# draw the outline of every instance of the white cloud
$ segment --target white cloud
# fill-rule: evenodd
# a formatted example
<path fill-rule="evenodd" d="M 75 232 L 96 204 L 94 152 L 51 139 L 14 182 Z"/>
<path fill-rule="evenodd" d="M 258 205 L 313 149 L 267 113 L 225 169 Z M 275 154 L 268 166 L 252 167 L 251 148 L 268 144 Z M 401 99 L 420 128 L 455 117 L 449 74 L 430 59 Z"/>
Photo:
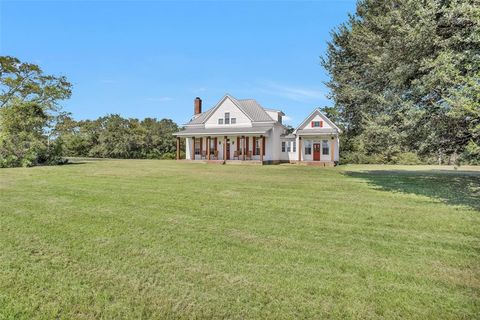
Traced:
<path fill-rule="evenodd" d="M 262 83 L 264 87 L 260 89 L 266 93 L 273 95 L 280 96 L 293 100 L 298 101 L 304 101 L 321 100 L 323 101 L 328 100 L 325 93 L 321 89 L 317 89 L 284 85 L 279 84 L 271 81 L 266 81 Z"/>
<path fill-rule="evenodd" d="M 161 97 L 150 97 L 146 99 L 147 101 L 156 102 L 163 102 L 175 100 L 173 98 L 165 96 Z"/>
<path fill-rule="evenodd" d="M 191 91 L 194 93 L 198 93 L 205 92 L 207 89 L 205 87 L 202 87 L 194 89 Z"/>

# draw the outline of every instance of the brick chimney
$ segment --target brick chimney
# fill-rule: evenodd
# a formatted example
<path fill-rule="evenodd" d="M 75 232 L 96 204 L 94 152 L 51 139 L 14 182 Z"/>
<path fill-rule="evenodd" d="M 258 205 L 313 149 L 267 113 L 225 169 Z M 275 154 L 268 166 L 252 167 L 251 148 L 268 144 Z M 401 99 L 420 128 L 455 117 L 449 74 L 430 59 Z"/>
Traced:
<path fill-rule="evenodd" d="M 198 97 L 196 97 L 194 101 L 194 114 L 195 116 L 201 113 L 202 113 L 202 100 Z"/>

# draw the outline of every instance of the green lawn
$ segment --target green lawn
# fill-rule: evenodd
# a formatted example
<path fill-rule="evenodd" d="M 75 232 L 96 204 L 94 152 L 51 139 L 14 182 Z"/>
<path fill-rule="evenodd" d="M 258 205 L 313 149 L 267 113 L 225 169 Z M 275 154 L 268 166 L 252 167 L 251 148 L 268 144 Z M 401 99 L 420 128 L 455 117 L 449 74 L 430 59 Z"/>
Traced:
<path fill-rule="evenodd" d="M 164 161 L 121 160 L 117 161 L 94 161 L 58 167 L 0 169 L 0 319 L 65 318 L 95 319 L 184 318 L 262 318 L 281 319 L 304 318 L 357 318 L 478 319 L 480 312 L 480 171 L 474 168 L 459 169 L 430 167 L 348 166 L 321 168 L 290 165 L 269 166 L 211 165 Z"/>

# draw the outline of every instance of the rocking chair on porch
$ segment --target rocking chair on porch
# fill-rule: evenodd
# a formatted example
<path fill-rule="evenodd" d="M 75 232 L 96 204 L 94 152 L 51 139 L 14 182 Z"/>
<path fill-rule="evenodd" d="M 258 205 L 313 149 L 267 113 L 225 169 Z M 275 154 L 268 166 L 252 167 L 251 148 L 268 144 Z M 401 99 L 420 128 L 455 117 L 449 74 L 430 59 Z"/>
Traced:
<path fill-rule="evenodd" d="M 213 158 L 214 160 L 218 160 L 218 150 L 214 150 L 213 153 Z"/>
<path fill-rule="evenodd" d="M 240 152 L 236 150 L 234 152 L 234 156 L 233 157 L 234 159 L 237 158 L 237 160 L 240 160 Z"/>
<path fill-rule="evenodd" d="M 251 151 L 247 151 L 246 154 L 246 160 L 252 160 L 252 152 Z"/>

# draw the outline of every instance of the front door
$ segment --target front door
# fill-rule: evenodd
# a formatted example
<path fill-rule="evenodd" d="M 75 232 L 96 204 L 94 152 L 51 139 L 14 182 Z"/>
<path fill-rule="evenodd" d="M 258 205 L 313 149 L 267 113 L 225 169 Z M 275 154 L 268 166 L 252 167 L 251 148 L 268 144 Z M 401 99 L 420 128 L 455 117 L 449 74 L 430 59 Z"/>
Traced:
<path fill-rule="evenodd" d="M 227 139 L 226 152 L 226 160 L 230 160 L 230 139 Z"/>
<path fill-rule="evenodd" d="M 314 145 L 313 143 L 313 160 L 316 161 L 320 161 L 320 145 L 319 143 L 315 143 Z"/>

